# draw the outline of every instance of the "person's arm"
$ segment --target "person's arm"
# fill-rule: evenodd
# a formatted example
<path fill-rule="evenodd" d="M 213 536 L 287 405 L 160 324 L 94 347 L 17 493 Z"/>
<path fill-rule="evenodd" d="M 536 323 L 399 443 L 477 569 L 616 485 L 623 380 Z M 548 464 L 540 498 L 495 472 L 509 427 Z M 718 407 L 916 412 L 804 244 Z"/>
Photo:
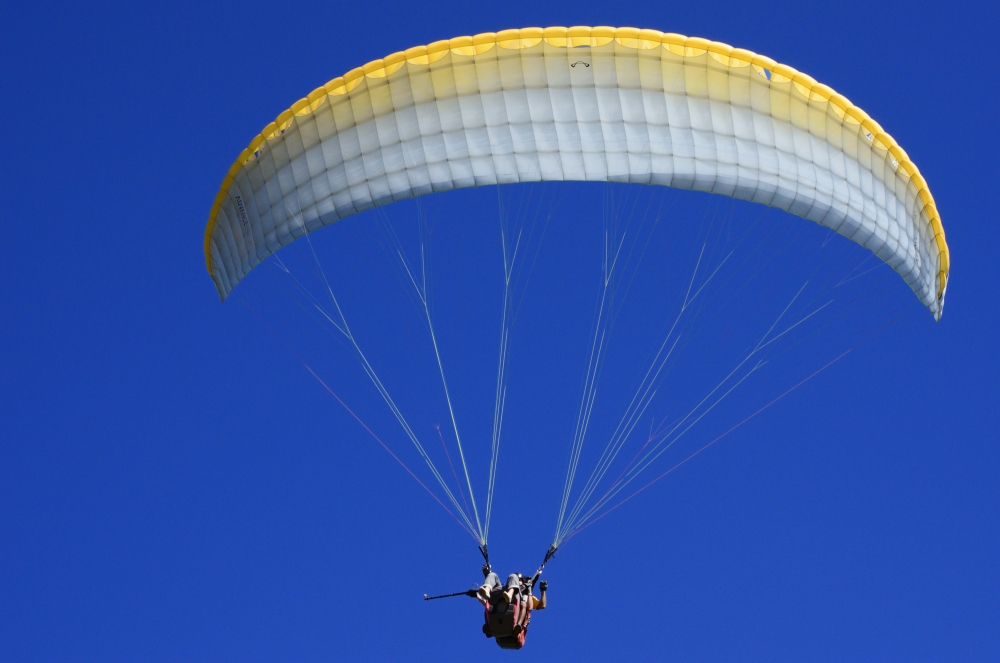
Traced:
<path fill-rule="evenodd" d="M 541 610 L 546 608 L 547 602 L 547 581 L 542 581 L 539 586 L 541 594 L 541 598 L 539 599 L 532 597 L 533 609 Z"/>

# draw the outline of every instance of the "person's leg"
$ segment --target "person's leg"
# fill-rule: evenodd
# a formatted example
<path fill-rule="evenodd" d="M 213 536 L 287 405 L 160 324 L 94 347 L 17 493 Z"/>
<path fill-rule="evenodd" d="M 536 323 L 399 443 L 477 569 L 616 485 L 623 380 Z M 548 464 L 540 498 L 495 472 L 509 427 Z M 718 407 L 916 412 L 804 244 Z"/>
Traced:
<path fill-rule="evenodd" d="M 501 585 L 497 574 L 491 571 L 486 577 L 483 584 L 479 589 L 477 594 L 480 599 L 489 602 L 492 590 L 501 589 Z"/>
<path fill-rule="evenodd" d="M 508 603 L 512 603 L 519 592 L 520 582 L 520 577 L 517 573 L 509 574 L 506 584 L 504 586 L 504 594 Z"/>

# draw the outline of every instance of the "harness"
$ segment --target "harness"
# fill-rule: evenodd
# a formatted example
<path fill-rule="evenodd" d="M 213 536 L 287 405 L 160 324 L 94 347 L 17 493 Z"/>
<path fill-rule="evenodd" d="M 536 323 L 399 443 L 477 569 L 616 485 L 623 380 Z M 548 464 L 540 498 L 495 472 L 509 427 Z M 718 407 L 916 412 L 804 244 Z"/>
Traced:
<path fill-rule="evenodd" d="M 524 645 L 531 614 L 532 590 L 546 564 L 555 554 L 557 546 L 551 545 L 537 571 L 530 577 L 521 576 L 514 601 L 508 603 L 503 597 L 502 592 L 493 592 L 484 613 L 485 623 L 483 629 L 484 634 L 495 639 L 499 647 L 506 649 L 520 649 Z M 479 549 L 489 567 L 488 548 L 482 544 Z"/>
<path fill-rule="evenodd" d="M 515 600 L 509 603 L 503 598 L 502 592 L 498 591 L 492 595 L 489 603 L 484 612 L 485 624 L 482 631 L 489 637 L 493 637 L 501 648 L 508 649 L 520 649 L 524 644 L 530 619 L 531 583 L 530 579 L 526 582 L 522 581 L 516 592 Z"/>

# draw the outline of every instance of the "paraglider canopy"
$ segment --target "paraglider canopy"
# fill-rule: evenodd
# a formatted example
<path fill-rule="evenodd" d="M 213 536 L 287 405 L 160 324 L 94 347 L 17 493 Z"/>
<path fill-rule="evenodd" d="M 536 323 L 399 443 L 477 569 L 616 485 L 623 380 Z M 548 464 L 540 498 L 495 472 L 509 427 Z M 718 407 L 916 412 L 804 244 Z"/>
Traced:
<path fill-rule="evenodd" d="M 503 183 L 562 180 L 633 182 L 704 191 L 774 206 L 830 228 L 871 250 L 898 273 L 938 320 L 942 314 L 949 270 L 949 254 L 937 208 L 923 177 L 901 147 L 873 119 L 841 95 L 804 74 L 761 55 L 713 41 L 650 30 L 603 27 L 516 29 L 451 39 L 398 52 L 348 72 L 300 99 L 261 132 L 232 164 L 213 206 L 205 235 L 207 267 L 223 300 L 247 273 L 274 251 L 315 229 L 377 205 L 449 189 Z"/>

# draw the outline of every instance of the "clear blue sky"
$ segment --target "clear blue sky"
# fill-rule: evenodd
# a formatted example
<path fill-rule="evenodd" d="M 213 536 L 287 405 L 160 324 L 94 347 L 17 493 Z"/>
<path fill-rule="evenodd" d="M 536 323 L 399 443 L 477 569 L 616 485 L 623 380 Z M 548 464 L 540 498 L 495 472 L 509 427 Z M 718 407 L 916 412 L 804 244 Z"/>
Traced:
<path fill-rule="evenodd" d="M 463 590 L 479 578 L 476 545 L 343 411 L 237 298 L 221 305 L 204 267 L 202 233 L 217 187 L 234 157 L 276 114 L 320 84 L 376 57 L 439 39 L 512 27 L 585 24 L 646 27 L 712 39 L 757 51 L 812 75 L 860 105 L 902 144 L 927 178 L 944 220 L 954 266 L 943 320 L 937 325 L 894 274 L 879 275 L 897 323 L 573 541 L 551 564 L 552 606 L 534 618 L 525 660 L 991 660 L 1000 656 L 1000 501 L 998 299 L 1000 228 L 995 210 L 998 84 L 993 44 L 1000 22 L 986 3 L 603 3 L 583 2 L 226 4 L 179 3 L 154 13 L 130 4 L 6 6 L 0 41 L 5 158 L 0 163 L 0 321 L 0 659 L 7 661 L 312 660 L 445 660 L 507 656 L 479 633 L 480 610 L 469 598 L 424 604 L 420 594 Z M 562 372 L 543 344 L 519 347 L 506 470 L 524 485 L 499 492 L 491 545 L 499 571 L 531 570 L 547 545 L 568 451 L 555 412 L 578 399 L 580 380 Z M 319 360 L 329 379 L 400 452 L 412 452 L 339 345 Z M 448 218 L 468 216 L 497 197 L 473 193 L 446 196 L 426 208 L 448 244 Z M 494 362 L 454 326 L 450 349 L 458 374 L 479 381 Z M 708 196 L 663 194 L 657 200 L 694 224 L 717 212 Z M 779 381 L 739 395 L 713 425 L 723 428 L 782 390 Z M 599 188 L 546 193 L 565 203 L 561 224 L 601 196 Z M 820 333 L 802 363 L 836 356 L 836 344 Z M 847 323 L 853 330 L 888 316 L 870 305 Z M 247 283 L 242 300 L 271 292 L 265 277 Z M 845 264 L 864 256 L 844 241 Z M 772 211 L 767 220 L 778 225 L 792 218 Z M 414 388 L 408 398 L 418 407 L 426 393 Z M 750 219 L 750 205 L 732 211 Z"/>

